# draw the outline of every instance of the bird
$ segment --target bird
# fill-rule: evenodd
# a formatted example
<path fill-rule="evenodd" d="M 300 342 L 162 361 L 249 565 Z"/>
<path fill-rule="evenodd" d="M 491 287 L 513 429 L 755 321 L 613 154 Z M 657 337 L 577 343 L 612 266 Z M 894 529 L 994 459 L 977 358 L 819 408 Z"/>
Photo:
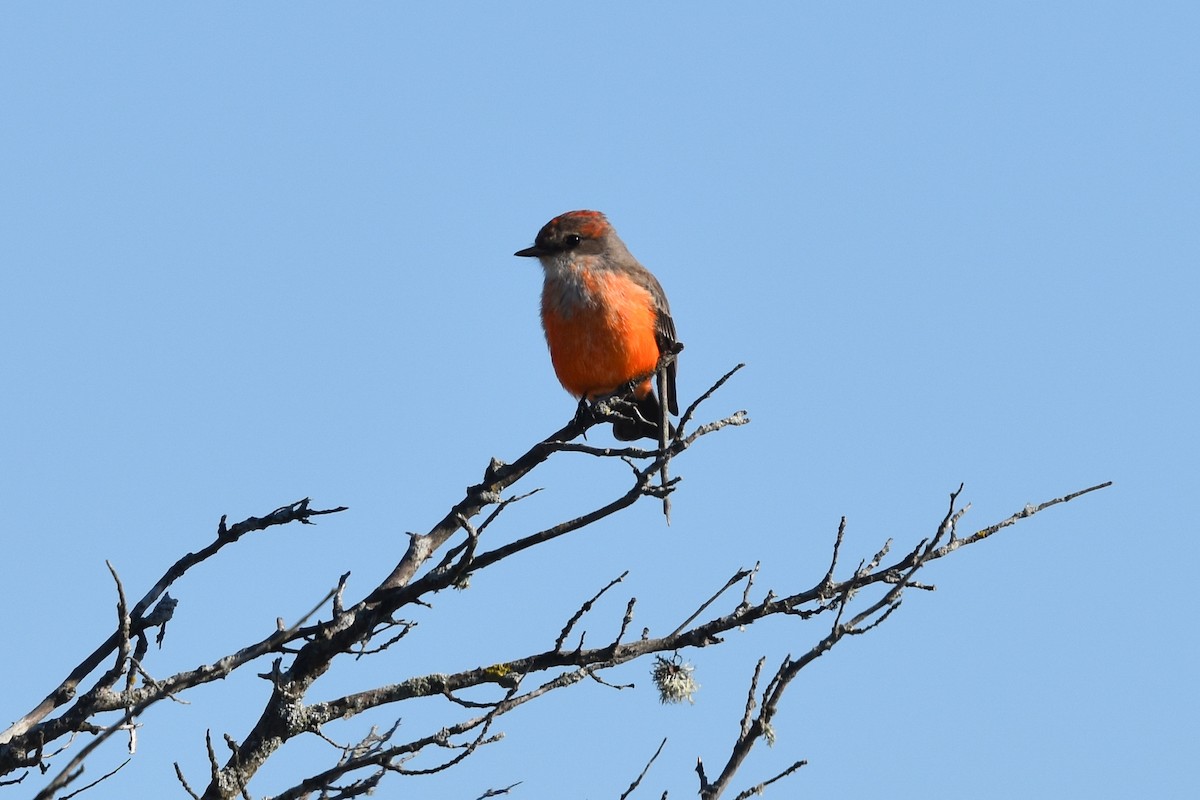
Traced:
<path fill-rule="evenodd" d="M 681 350 L 666 295 L 658 279 L 635 259 L 602 212 L 577 209 L 554 217 L 539 230 L 533 246 L 517 251 L 514 256 L 537 258 L 545 272 L 541 298 L 541 321 L 556 376 L 564 389 L 583 403 L 620 392 L 631 399 L 638 414 L 613 421 L 613 437 L 624 442 L 650 438 L 661 441 L 662 408 L 651 384 L 663 354 L 675 355 Z M 661 384 L 667 409 L 678 416 L 675 359 L 668 361 Z M 668 424 L 668 435 L 674 435 L 674 428 Z"/>

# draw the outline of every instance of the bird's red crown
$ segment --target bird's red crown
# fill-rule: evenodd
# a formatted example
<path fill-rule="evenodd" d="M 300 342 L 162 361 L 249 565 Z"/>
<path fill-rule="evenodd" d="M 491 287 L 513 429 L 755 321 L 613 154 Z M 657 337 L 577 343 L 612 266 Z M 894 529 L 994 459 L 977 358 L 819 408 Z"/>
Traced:
<path fill-rule="evenodd" d="M 555 229 L 573 231 L 583 237 L 592 239 L 599 238 L 611 227 L 603 213 L 592 210 L 577 210 L 562 214 L 554 218 L 545 226 L 547 231 Z"/>

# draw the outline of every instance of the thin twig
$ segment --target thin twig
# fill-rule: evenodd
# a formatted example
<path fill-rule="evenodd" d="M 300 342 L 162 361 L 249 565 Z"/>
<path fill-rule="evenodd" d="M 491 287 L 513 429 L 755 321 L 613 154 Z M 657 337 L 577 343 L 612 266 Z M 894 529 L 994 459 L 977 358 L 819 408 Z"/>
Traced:
<path fill-rule="evenodd" d="M 707 608 L 714 602 L 726 591 L 731 587 L 744 578 L 753 574 L 753 570 L 741 569 L 736 573 L 715 593 L 678 626 L 669 636 L 675 636 L 681 632 Z"/>
<path fill-rule="evenodd" d="M 619 800 L 626 800 L 638 786 L 646 775 L 652 765 L 659 756 L 665 746 L 668 739 L 664 738 L 639 775 L 634 780 L 625 792 L 620 795 Z"/>
<path fill-rule="evenodd" d="M 711 397 L 718 390 L 737 372 L 746 366 L 744 363 L 739 363 L 720 378 L 704 393 L 693 402 L 685 411 L 679 422 L 678 429 L 681 433 L 685 427 L 691 420 L 695 412 L 701 404 Z"/>
<path fill-rule="evenodd" d="M 670 457 L 667 448 L 669 433 L 669 417 L 668 400 L 666 392 L 667 384 L 667 368 L 666 364 L 660 364 L 657 373 L 657 388 L 659 400 L 660 414 L 658 433 L 658 444 L 661 462 L 660 473 L 660 486 L 662 490 L 662 505 L 666 524 L 670 526 L 670 515 L 671 505 L 669 493 L 668 468 Z"/>
<path fill-rule="evenodd" d="M 596 601 L 611 588 L 624 580 L 630 572 L 627 570 L 611 581 L 583 604 L 568 621 L 564 626 L 555 642 L 555 650 L 560 652 L 566 639 L 575 625 L 594 605 Z"/>
<path fill-rule="evenodd" d="M 766 787 L 779 780 L 786 777 L 801 768 L 807 765 L 807 760 L 801 760 L 794 763 L 782 772 L 771 778 L 739 793 L 734 800 L 746 800 L 755 795 L 761 795 Z"/>

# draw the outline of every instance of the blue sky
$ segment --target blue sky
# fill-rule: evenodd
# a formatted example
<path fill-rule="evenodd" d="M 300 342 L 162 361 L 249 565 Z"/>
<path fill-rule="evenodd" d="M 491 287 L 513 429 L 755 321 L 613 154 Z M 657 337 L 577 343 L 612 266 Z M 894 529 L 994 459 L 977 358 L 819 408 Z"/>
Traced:
<path fill-rule="evenodd" d="M 349 513 L 249 540 L 180 583 L 167 647 L 147 666 L 160 676 L 216 658 L 307 610 L 348 569 L 357 596 L 383 577 L 414 532 L 433 525 L 493 456 L 511 459 L 572 416 L 575 403 L 556 385 L 537 321 L 538 267 L 513 256 L 557 212 L 600 208 L 668 291 L 681 340 L 680 395 L 689 401 L 738 361 L 749 366 L 706 407 L 712 417 L 745 407 L 754 423 L 713 437 L 673 466 L 682 478 L 669 530 L 651 503 L 477 579 L 469 591 L 440 599 L 404 652 L 327 676 L 312 700 L 426 671 L 452 671 L 544 649 L 581 602 L 626 568 L 632 574 L 591 621 L 595 637 L 617 626 L 628 596 L 638 596 L 638 624 L 669 631 L 738 568 L 762 561 L 759 589 L 798 590 L 819 581 L 840 515 L 848 516 L 847 564 L 869 556 L 890 536 L 901 549 L 932 533 L 960 481 L 974 530 L 1033 503 L 1110 479 L 1115 486 L 1037 517 L 929 568 L 937 593 L 912 595 L 882 629 L 839 646 L 794 683 L 781 708 L 776 746 L 753 753 L 738 790 L 803 757 L 811 762 L 768 797 L 852 790 L 862 797 L 1189 797 L 1200 704 L 1191 552 L 1195 549 L 1197 303 L 1200 298 L 1199 12 L 1191 3 L 893 3 L 566 7 L 561 4 L 308 4 L 34 4 L 0 10 L 0 320 L 5 376 L 0 492 L 5 510 L 4 721 L 20 716 L 105 636 L 115 617 L 107 558 L 138 597 L 174 558 L 207 543 L 221 514 L 237 520 L 306 496 Z M 639 664 L 613 676 L 636 691 L 582 685 L 505 719 L 507 737 L 446 776 L 383 791 L 466 798 L 521 780 L 514 797 L 619 797 L 665 735 L 670 740 L 639 793 L 693 796 L 697 755 L 714 769 L 729 750 L 755 660 L 804 651 L 822 632 L 780 620 L 689 655 L 702 688 L 693 707 L 660 707 Z M 177 793 L 170 761 L 203 776 L 203 729 L 242 735 L 267 685 L 250 675 L 147 714 L 135 762 L 91 798 Z M 563 458 L 530 483 L 547 490 L 508 512 L 496 540 L 572 515 L 625 486 L 624 467 Z M 302 742 L 262 775 L 255 797 L 277 790 L 325 746 Z M 433 705 L 400 710 L 414 733 L 446 715 Z M 88 774 L 123 757 L 114 746 Z"/>

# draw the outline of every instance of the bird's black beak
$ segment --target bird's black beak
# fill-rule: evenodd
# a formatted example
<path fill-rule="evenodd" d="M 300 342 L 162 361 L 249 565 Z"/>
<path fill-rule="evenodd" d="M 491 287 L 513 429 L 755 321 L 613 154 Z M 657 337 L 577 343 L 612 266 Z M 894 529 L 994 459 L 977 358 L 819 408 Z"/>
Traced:
<path fill-rule="evenodd" d="M 520 257 L 539 257 L 545 253 L 542 249 L 535 245 L 515 252 L 514 255 Z"/>

